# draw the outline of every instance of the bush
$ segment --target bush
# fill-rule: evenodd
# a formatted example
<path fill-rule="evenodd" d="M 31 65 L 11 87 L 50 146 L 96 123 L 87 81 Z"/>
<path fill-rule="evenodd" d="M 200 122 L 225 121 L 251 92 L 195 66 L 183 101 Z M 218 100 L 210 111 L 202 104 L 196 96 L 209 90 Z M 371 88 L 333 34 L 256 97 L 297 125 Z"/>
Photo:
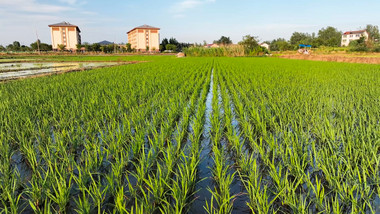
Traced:
<path fill-rule="evenodd" d="M 195 47 L 186 48 L 185 47 L 184 52 L 187 56 L 202 57 L 221 57 L 225 56 L 232 57 L 242 56 L 246 56 L 245 50 L 243 46 L 238 45 L 236 46 L 225 46 L 217 48 L 213 48 Z"/>
<path fill-rule="evenodd" d="M 375 52 L 380 52 L 380 46 L 377 46 L 373 48 L 372 51 Z"/>

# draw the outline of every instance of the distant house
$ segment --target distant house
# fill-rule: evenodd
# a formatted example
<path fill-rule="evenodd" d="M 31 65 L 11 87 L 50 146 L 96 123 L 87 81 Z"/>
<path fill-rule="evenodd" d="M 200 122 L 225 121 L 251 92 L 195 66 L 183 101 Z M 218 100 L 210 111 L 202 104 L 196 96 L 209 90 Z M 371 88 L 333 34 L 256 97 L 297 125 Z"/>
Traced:
<path fill-rule="evenodd" d="M 266 43 L 261 43 L 260 46 L 263 47 L 265 47 L 268 51 L 270 46 L 270 45 Z"/>
<path fill-rule="evenodd" d="M 60 22 L 62 23 L 53 24 L 49 25 L 49 26 L 51 30 L 51 34 L 52 46 L 53 50 L 59 50 L 58 45 L 65 45 L 65 49 L 68 50 L 77 50 L 77 44 L 81 44 L 81 39 L 80 32 L 81 32 L 78 26 L 70 24 L 71 23 L 65 22 Z"/>
<path fill-rule="evenodd" d="M 217 48 L 221 47 L 217 44 L 207 44 L 207 45 L 203 47 L 207 48 Z"/>
<path fill-rule="evenodd" d="M 345 32 L 342 36 L 341 45 L 342 47 L 347 46 L 349 45 L 351 41 L 358 40 L 362 37 L 365 37 L 365 41 L 368 41 L 369 35 L 367 31 L 365 30 L 360 30 L 358 31 L 349 31 Z"/>
<path fill-rule="evenodd" d="M 128 43 L 132 44 L 131 45 L 131 48 L 140 51 L 144 52 L 148 49 L 150 51 L 159 51 L 159 47 L 160 33 L 159 35 L 160 28 L 154 27 L 147 25 L 141 25 L 143 26 L 136 27 L 131 30 L 127 32 L 128 38 Z"/>

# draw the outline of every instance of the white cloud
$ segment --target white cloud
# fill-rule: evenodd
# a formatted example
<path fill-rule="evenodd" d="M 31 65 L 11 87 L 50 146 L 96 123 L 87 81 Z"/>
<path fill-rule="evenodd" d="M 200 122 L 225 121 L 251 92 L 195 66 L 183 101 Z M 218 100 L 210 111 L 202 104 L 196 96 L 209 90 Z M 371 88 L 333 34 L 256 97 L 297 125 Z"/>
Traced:
<path fill-rule="evenodd" d="M 73 5 L 77 3 L 77 0 L 59 0 L 60 2 L 68 4 Z"/>
<path fill-rule="evenodd" d="M 79 5 L 83 5 L 87 4 L 87 1 L 79 0 L 59 0 L 60 2 L 71 5 L 72 6 L 76 5 L 77 6 Z"/>
<path fill-rule="evenodd" d="M 50 39 L 50 34 L 48 26 L 49 24 L 66 21 L 82 26 L 83 22 L 80 18 L 81 16 L 87 18 L 91 16 L 93 19 L 96 14 L 92 12 L 81 9 L 81 5 L 85 4 L 84 0 L 67 0 L 68 5 L 64 5 L 54 2 L 44 3 L 38 0 L 0 0 L 0 27 L 3 33 L 0 33 L 0 44 L 8 44 L 16 40 L 24 44 L 29 44 L 36 40 L 36 32 L 37 30 L 41 41 L 49 43 Z M 69 1 L 76 4 L 74 5 L 69 5 Z"/>
<path fill-rule="evenodd" d="M 10 0 L 12 1 L 6 0 L 0 0 L 0 5 L 8 11 L 17 12 L 22 12 L 43 13 L 55 13 L 67 11 L 72 10 L 72 8 L 63 6 L 59 6 L 47 4 L 43 4 L 39 3 L 35 0 Z"/>
<path fill-rule="evenodd" d="M 217 0 L 182 0 L 182 1 L 175 4 L 171 8 L 174 14 L 174 17 L 179 18 L 186 16 L 183 14 L 188 10 L 198 7 L 207 3 L 212 3 L 216 1 Z"/>

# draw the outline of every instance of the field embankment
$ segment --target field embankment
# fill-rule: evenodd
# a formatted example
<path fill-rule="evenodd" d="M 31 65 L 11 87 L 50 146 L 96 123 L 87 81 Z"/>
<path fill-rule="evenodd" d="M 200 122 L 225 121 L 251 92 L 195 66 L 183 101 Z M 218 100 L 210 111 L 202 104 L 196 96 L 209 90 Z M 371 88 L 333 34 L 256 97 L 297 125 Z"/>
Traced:
<path fill-rule="evenodd" d="M 374 54 L 360 54 L 362 55 L 356 54 L 313 54 L 309 55 L 297 54 L 286 54 L 278 56 L 281 58 L 296 59 L 306 60 L 321 61 L 345 62 L 348 63 L 355 63 L 376 64 L 380 64 L 380 54 L 376 53 L 372 53 Z"/>

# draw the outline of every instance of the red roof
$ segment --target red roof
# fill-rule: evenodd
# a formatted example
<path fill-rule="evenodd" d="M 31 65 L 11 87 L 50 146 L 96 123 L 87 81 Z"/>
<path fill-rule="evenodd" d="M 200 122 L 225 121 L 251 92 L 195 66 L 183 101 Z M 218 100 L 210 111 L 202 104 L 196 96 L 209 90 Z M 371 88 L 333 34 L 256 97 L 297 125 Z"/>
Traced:
<path fill-rule="evenodd" d="M 50 27 L 74 27 L 80 32 L 81 32 L 78 26 L 76 25 L 74 25 L 70 23 L 64 21 L 64 22 L 59 23 L 55 24 L 47 25 Z"/>
<path fill-rule="evenodd" d="M 361 30 L 357 31 L 348 31 L 344 33 L 344 35 L 355 34 L 360 34 L 366 32 L 366 30 Z"/>
<path fill-rule="evenodd" d="M 131 32 L 136 29 L 147 29 L 160 30 L 160 28 L 155 27 L 147 25 L 141 25 L 143 26 L 136 27 L 131 30 L 127 32 L 127 34 Z"/>

